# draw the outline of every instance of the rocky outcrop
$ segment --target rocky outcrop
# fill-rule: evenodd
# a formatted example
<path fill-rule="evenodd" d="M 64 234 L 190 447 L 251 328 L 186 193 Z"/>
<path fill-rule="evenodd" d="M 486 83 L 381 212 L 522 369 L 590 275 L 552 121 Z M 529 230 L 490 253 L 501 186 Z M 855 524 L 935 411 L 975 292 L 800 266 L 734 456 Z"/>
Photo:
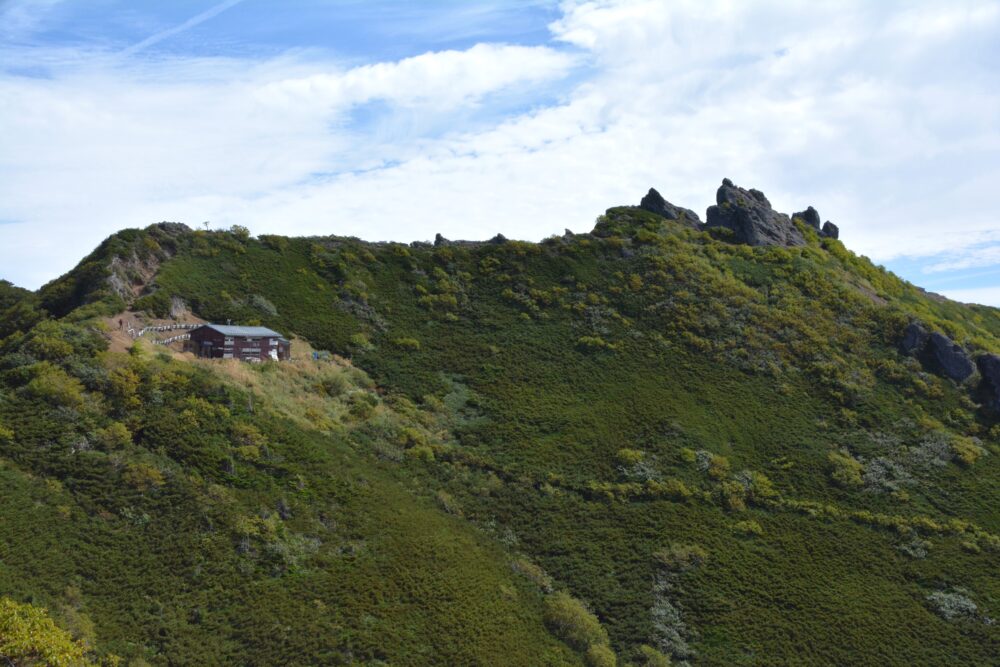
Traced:
<path fill-rule="evenodd" d="M 444 237 L 439 233 L 436 233 L 435 238 L 433 243 L 434 247 L 438 247 L 450 244 L 449 240 Z"/>
<path fill-rule="evenodd" d="M 975 367 L 963 348 L 943 334 L 935 332 L 931 334 L 928 339 L 927 349 L 941 372 L 948 377 L 960 383 L 965 380 L 975 372 Z"/>
<path fill-rule="evenodd" d="M 774 211 L 766 197 L 761 191 L 754 189 L 744 189 L 734 185 L 730 179 L 724 179 L 716 194 L 717 204 L 708 208 L 707 215 L 707 226 L 727 228 L 733 232 L 735 241 L 756 246 L 772 245 L 785 246 L 802 246 L 806 244 L 805 238 L 787 215 Z"/>
<path fill-rule="evenodd" d="M 794 219 L 800 219 L 818 232 L 821 232 L 821 222 L 819 212 L 812 206 L 808 206 L 805 211 L 794 213 L 792 217 Z"/>
<path fill-rule="evenodd" d="M 918 354 L 923 350 L 926 345 L 928 337 L 928 333 L 919 323 L 913 322 L 905 328 L 903 338 L 900 344 L 901 350 L 904 354 L 913 356 Z"/>
<path fill-rule="evenodd" d="M 906 327 L 900 345 L 901 351 L 905 354 L 917 357 L 928 369 L 958 382 L 963 382 L 973 374 L 976 368 L 966 352 L 962 347 L 940 332 L 929 332 L 919 323 L 913 322 Z"/>
<path fill-rule="evenodd" d="M 164 221 L 148 226 L 146 230 L 157 230 L 168 236 L 175 237 L 186 235 L 192 231 L 186 224 L 177 222 L 168 222 Z"/>
<path fill-rule="evenodd" d="M 985 406 L 1000 413 L 1000 356 L 993 354 L 983 354 L 975 360 L 981 376 L 980 390 Z"/>
<path fill-rule="evenodd" d="M 798 219 L 802 220 L 805 224 L 812 228 L 822 237 L 827 237 L 835 239 L 839 238 L 839 228 L 831 222 L 827 221 L 821 225 L 820 220 L 820 215 L 816 209 L 812 206 L 808 206 L 805 211 L 797 212 L 792 215 L 793 220 Z"/>
<path fill-rule="evenodd" d="M 664 199 L 656 189 L 651 188 L 648 192 L 642 199 L 640 203 L 640 208 L 662 216 L 670 220 L 681 220 L 689 223 L 696 227 L 700 227 L 701 223 L 699 216 L 692 210 L 677 206 Z"/>

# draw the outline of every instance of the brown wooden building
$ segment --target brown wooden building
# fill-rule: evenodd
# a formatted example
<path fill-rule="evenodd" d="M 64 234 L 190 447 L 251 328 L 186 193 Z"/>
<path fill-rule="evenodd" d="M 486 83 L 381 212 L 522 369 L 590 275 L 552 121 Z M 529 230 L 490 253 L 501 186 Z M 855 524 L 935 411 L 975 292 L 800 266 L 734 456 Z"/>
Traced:
<path fill-rule="evenodd" d="M 266 327 L 205 324 L 192 330 L 187 348 L 201 357 L 226 359 L 231 358 L 254 362 L 273 360 L 288 360 L 290 356 L 290 342 L 280 334 Z"/>

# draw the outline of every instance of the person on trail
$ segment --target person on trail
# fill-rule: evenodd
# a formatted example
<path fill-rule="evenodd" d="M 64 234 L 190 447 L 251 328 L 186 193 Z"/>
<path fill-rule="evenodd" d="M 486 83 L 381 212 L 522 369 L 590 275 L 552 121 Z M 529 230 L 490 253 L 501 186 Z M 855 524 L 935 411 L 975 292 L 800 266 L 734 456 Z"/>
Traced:
<path fill-rule="evenodd" d="M 119 319 L 119 328 L 120 332 L 122 329 L 123 331 L 124 325 L 123 319 Z"/>

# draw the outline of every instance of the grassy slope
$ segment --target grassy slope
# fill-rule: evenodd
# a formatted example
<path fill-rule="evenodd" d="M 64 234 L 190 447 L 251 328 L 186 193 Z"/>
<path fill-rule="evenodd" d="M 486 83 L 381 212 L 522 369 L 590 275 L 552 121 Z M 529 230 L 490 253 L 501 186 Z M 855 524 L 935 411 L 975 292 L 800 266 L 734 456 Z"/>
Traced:
<path fill-rule="evenodd" d="M 76 410 L 77 423 L 67 422 L 67 411 L 15 393 L 0 406 L 0 421 L 17 435 L 3 447 L 0 530 L 0 591 L 50 607 L 60 621 L 106 652 L 175 664 L 297 664 L 383 661 L 394 664 L 449 663 L 574 664 L 578 658 L 543 629 L 538 591 L 515 575 L 499 547 L 460 519 L 441 512 L 427 494 L 357 447 L 374 423 L 405 421 L 365 388 L 365 377 L 330 364 L 263 369 L 251 385 L 258 394 L 254 414 L 247 413 L 247 377 L 175 361 L 110 356 L 101 367 L 131 369 L 144 378 L 135 395 L 143 404 L 119 412 L 120 392 L 87 395 L 103 404 Z M 103 422 L 124 415 L 136 442 L 123 448 L 105 446 L 97 432 Z M 303 414 L 279 415 L 270 405 L 284 396 L 286 404 L 323 405 L 322 428 L 303 428 Z M 128 475 L 139 462 L 161 472 L 149 485 Z M 315 389 L 324 380 L 340 392 L 333 396 Z M 365 415 L 351 416 L 355 403 L 375 408 Z M 251 438 L 265 451 L 236 449 Z M 236 460 L 232 472 L 219 467 L 225 460 Z M 287 506 L 289 516 L 281 517 L 275 508 Z"/>
<path fill-rule="evenodd" d="M 152 295 L 139 304 L 157 309 L 173 294 L 185 298 L 199 315 L 213 320 L 258 321 L 351 356 L 374 377 L 418 422 L 434 415 L 436 436 L 425 447 L 391 429 L 358 431 L 353 440 L 362 468 L 371 452 L 398 460 L 382 443 L 392 441 L 418 455 L 376 466 L 385 488 L 357 505 L 375 536 L 411 497 L 442 491 L 469 524 L 496 538 L 510 554 L 525 553 L 598 613 L 620 655 L 629 656 L 641 642 L 670 647 L 650 610 L 667 602 L 681 612 L 680 636 L 693 648 L 696 664 L 938 664 L 951 658 L 985 664 L 1000 651 L 996 630 L 978 620 L 945 621 L 929 609 L 928 593 L 963 589 L 989 617 L 1000 613 L 994 534 L 1000 532 L 996 420 L 969 401 L 970 390 L 926 373 L 894 349 L 904 323 L 914 316 L 973 348 L 1000 351 L 1000 319 L 995 310 L 938 301 L 846 252 L 838 242 L 812 240 L 806 249 L 746 248 L 692 232 L 633 209 L 616 209 L 600 220 L 595 235 L 531 244 L 426 247 L 366 244 L 348 239 L 248 240 L 224 234 L 194 234 L 178 242 L 177 256 L 161 266 Z M 444 578 L 432 578 L 411 601 L 404 662 L 449 655 L 477 632 L 457 626 L 445 646 L 425 646 L 448 598 L 469 604 L 462 617 L 480 618 L 497 600 L 462 588 L 438 598 Z M 831 481 L 830 453 L 846 451 L 870 469 L 877 458 L 898 464 L 907 476 L 895 491 L 873 484 L 846 488 Z M 396 562 L 401 578 L 415 577 L 463 524 L 427 508 L 421 548 L 400 538 L 418 557 Z M 709 553 L 705 565 L 670 576 L 671 589 L 654 591 L 653 581 L 666 575 L 656 551 L 671 543 L 699 545 Z M 987 454 L 969 467 L 944 459 L 918 466 L 917 454 L 962 436 L 978 437 Z M 730 498 L 740 470 L 764 473 L 779 496 Z M 494 577 L 493 585 L 510 586 L 497 546 L 478 546 L 493 555 L 465 577 Z M 306 589 L 356 580 L 321 559 Z M 696 450 L 725 456 L 730 469 L 712 478 L 691 461 Z M 373 621 L 366 650 L 396 644 L 389 628 Z M 528 597 L 512 607 L 527 609 L 524 632 L 539 628 L 537 602 Z M 237 633 L 234 645 L 275 646 L 273 636 Z M 650 494 L 649 480 L 683 483 L 686 493 Z M 300 448 L 283 457 L 311 470 L 315 448 Z M 643 469 L 622 465 L 619 449 L 641 450 Z M 254 579 L 280 599 L 287 580 Z M 364 597 L 380 577 L 362 576 L 353 595 Z M 978 528 L 943 529 L 950 518 L 972 521 Z M 521 641 L 528 655 L 546 642 L 534 635 Z M 366 613 L 351 609 L 335 623 L 357 623 Z M 915 558 L 902 550 L 918 540 L 928 553 Z M 757 521 L 763 533 L 745 534 L 748 520 Z"/>

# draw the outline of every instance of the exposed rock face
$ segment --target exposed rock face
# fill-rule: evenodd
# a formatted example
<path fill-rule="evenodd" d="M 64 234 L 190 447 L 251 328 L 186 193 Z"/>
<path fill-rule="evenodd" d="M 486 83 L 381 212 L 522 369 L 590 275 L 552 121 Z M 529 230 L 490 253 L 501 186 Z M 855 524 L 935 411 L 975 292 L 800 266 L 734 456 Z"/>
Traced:
<path fill-rule="evenodd" d="M 791 246 L 803 246 L 806 242 L 800 231 L 796 228 L 787 215 L 774 211 L 770 203 L 761 191 L 754 189 L 747 190 L 736 186 L 727 177 L 722 183 L 716 194 L 717 204 L 708 208 L 707 215 L 707 227 L 723 227 L 732 230 L 736 241 L 756 246 L 768 245 Z"/>
<path fill-rule="evenodd" d="M 936 332 L 929 335 L 927 348 L 939 366 L 941 371 L 948 377 L 959 382 L 966 380 L 975 371 L 975 366 L 961 347 L 943 334 Z"/>
<path fill-rule="evenodd" d="M 839 239 L 839 228 L 833 223 L 827 220 L 823 225 L 821 231 L 821 236 L 828 237 L 834 239 Z"/>
<path fill-rule="evenodd" d="M 640 203 L 640 208 L 662 216 L 671 220 L 684 220 L 696 226 L 700 226 L 701 222 L 698 214 L 691 210 L 681 207 L 676 206 L 664 199 L 656 189 L 650 188 L 649 192 L 643 197 Z"/>
<path fill-rule="evenodd" d="M 434 246 L 439 247 L 443 245 L 448 245 L 449 241 L 439 233 L 436 233 L 434 241 Z"/>
<path fill-rule="evenodd" d="M 170 317 L 176 320 L 181 318 L 188 314 L 188 307 L 184 300 L 180 297 L 176 296 L 171 296 Z"/>
<path fill-rule="evenodd" d="M 181 236 L 189 233 L 193 230 L 185 224 L 177 222 L 168 222 L 164 221 L 151 225 L 146 229 L 157 229 L 165 233 L 169 236 Z"/>
<path fill-rule="evenodd" d="M 943 334 L 936 332 L 929 332 L 919 323 L 913 322 L 907 326 L 900 344 L 901 351 L 905 354 L 915 356 L 930 370 L 946 376 L 958 382 L 963 382 L 974 373 L 975 366 L 962 347 Z"/>
<path fill-rule="evenodd" d="M 993 354 L 985 354 L 978 357 L 976 361 L 981 377 L 980 391 L 984 397 L 984 402 L 987 407 L 995 411 L 1000 412 L 1000 356 Z"/>
<path fill-rule="evenodd" d="M 817 232 L 821 232 L 820 219 L 820 215 L 813 206 L 808 206 L 805 211 L 794 213 L 792 217 L 801 219 L 808 225 L 814 228 Z"/>
<path fill-rule="evenodd" d="M 904 331 L 904 335 L 900 345 L 903 353 L 909 355 L 914 355 L 920 353 L 926 345 L 928 337 L 928 333 L 920 324 L 913 322 L 908 325 Z"/>

